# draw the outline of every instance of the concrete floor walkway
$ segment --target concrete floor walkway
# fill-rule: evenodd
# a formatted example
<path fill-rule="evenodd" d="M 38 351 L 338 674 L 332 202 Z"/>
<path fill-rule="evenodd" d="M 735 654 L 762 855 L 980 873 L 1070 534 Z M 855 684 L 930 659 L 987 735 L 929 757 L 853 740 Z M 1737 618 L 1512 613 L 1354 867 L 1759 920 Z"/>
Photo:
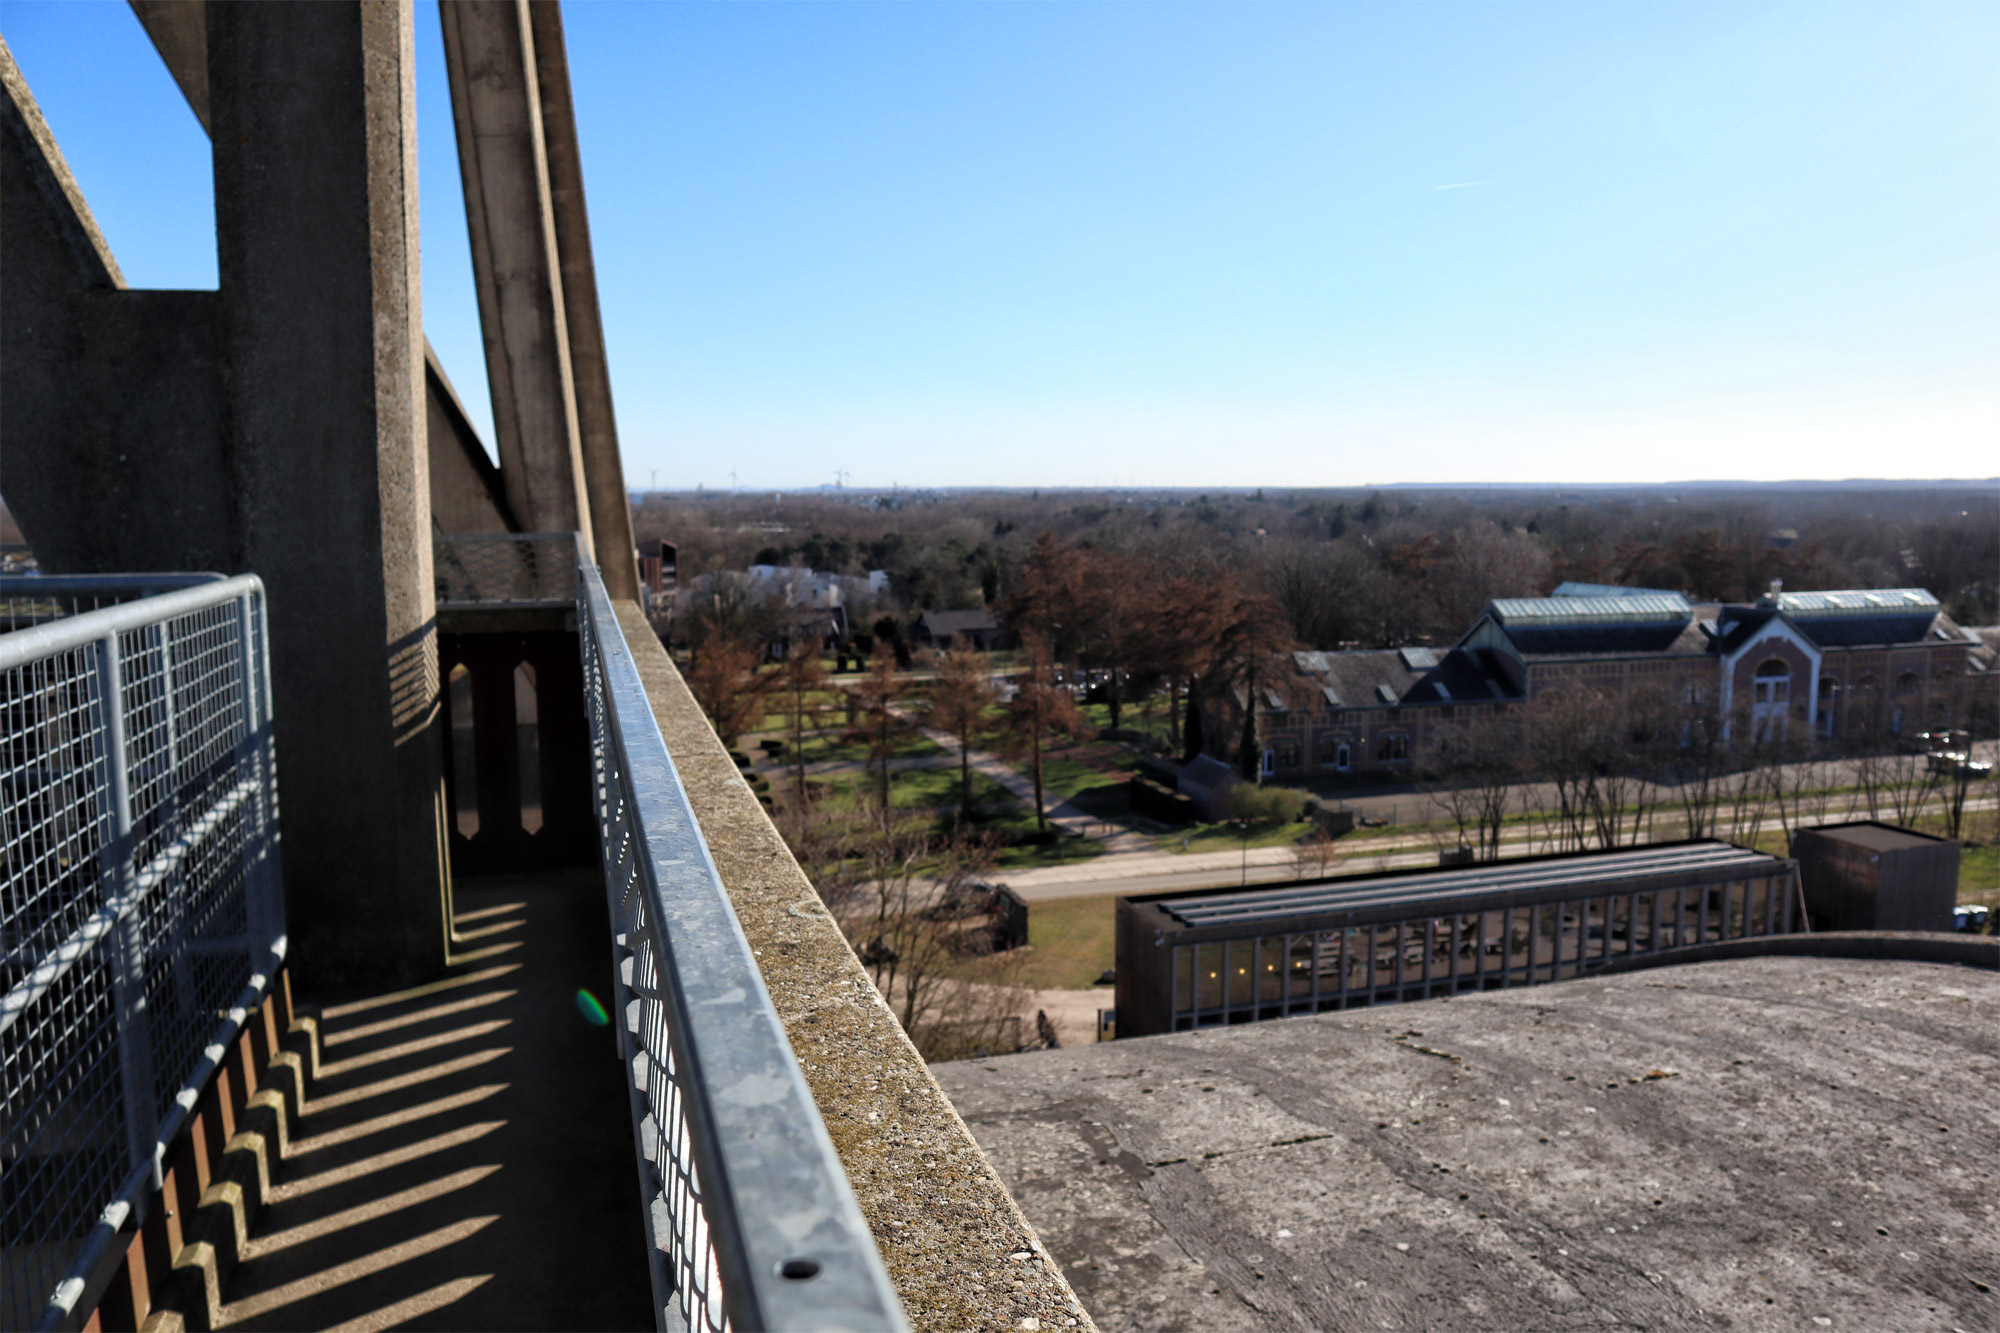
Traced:
<path fill-rule="evenodd" d="M 322 1068 L 285 1155 L 272 1165 L 273 1190 L 226 1290 L 222 1326 L 250 1329 L 643 1329 L 653 1327 L 627 1098 L 611 1029 L 586 1022 L 576 998 L 580 987 L 604 997 L 610 957 L 601 880 L 587 871 L 466 881 L 457 885 L 453 956 L 446 977 L 390 995 L 299 996 L 301 1008 L 321 1018 Z"/>

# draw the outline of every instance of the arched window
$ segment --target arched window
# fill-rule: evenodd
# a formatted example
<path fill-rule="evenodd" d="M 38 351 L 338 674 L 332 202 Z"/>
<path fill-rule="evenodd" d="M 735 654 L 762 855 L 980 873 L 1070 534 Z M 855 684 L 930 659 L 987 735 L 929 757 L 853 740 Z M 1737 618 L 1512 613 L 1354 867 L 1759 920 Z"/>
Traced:
<path fill-rule="evenodd" d="M 1899 674 L 1894 681 L 1893 695 L 1898 698 L 1904 698 L 1916 693 L 1920 687 L 1921 679 L 1918 673 L 1914 671 L 1906 671 Z"/>
<path fill-rule="evenodd" d="M 1760 664 L 1754 673 L 1751 718 L 1753 743 L 1783 740 L 1789 713 L 1791 669 L 1789 664 L 1778 658 L 1770 658 Z"/>
<path fill-rule="evenodd" d="M 1335 746 L 1334 765 L 1338 772 L 1349 772 L 1351 761 L 1351 746 L 1344 741 Z"/>

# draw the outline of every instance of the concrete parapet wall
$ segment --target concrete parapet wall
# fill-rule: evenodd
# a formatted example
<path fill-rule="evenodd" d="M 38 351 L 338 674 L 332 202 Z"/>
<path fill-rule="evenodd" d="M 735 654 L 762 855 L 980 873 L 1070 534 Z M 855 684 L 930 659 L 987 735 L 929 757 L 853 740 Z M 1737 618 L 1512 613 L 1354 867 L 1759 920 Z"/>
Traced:
<path fill-rule="evenodd" d="M 1034 1318 L 1042 1329 L 1094 1328 L 1068 1283 L 891 1013 L 704 716 L 636 603 L 620 602 L 616 608 L 664 737 L 777 1010 L 914 1329 L 1015 1329 Z"/>

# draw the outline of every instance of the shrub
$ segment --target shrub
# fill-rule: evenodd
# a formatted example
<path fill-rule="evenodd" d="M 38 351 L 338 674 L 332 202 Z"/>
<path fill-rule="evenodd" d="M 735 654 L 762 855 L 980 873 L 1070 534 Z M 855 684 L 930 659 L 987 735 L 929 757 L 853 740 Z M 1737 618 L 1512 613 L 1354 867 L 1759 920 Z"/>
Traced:
<path fill-rule="evenodd" d="M 1230 789 L 1227 806 L 1228 818 L 1246 820 L 1260 827 L 1273 827 L 1298 820 L 1302 815 L 1308 796 L 1299 790 L 1282 787 L 1259 787 L 1246 783 L 1239 783 Z"/>

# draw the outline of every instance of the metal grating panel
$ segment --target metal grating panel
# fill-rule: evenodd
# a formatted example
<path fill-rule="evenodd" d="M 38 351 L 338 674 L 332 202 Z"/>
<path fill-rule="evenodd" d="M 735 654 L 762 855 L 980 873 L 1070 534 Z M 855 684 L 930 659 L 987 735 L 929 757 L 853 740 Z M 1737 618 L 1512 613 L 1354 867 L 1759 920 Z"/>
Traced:
<path fill-rule="evenodd" d="M 441 536 L 434 540 L 434 573 L 437 607 L 442 610 L 574 608 L 578 561 L 578 539 L 575 533 L 537 533 L 533 534 L 486 534 Z"/>
<path fill-rule="evenodd" d="M 50 1327 L 67 1319 L 97 1261 L 148 1188 L 156 1164 L 218 1058 L 216 1053 L 283 956 L 283 905 L 278 873 L 275 776 L 262 585 L 248 576 L 128 601 L 0 636 L 0 1049 L 0 1327 Z M 18 586 L 39 580 L 0 580 L 0 595 L 17 600 L 39 592 Z M 94 593 L 117 602 L 120 590 L 106 586 Z"/>

